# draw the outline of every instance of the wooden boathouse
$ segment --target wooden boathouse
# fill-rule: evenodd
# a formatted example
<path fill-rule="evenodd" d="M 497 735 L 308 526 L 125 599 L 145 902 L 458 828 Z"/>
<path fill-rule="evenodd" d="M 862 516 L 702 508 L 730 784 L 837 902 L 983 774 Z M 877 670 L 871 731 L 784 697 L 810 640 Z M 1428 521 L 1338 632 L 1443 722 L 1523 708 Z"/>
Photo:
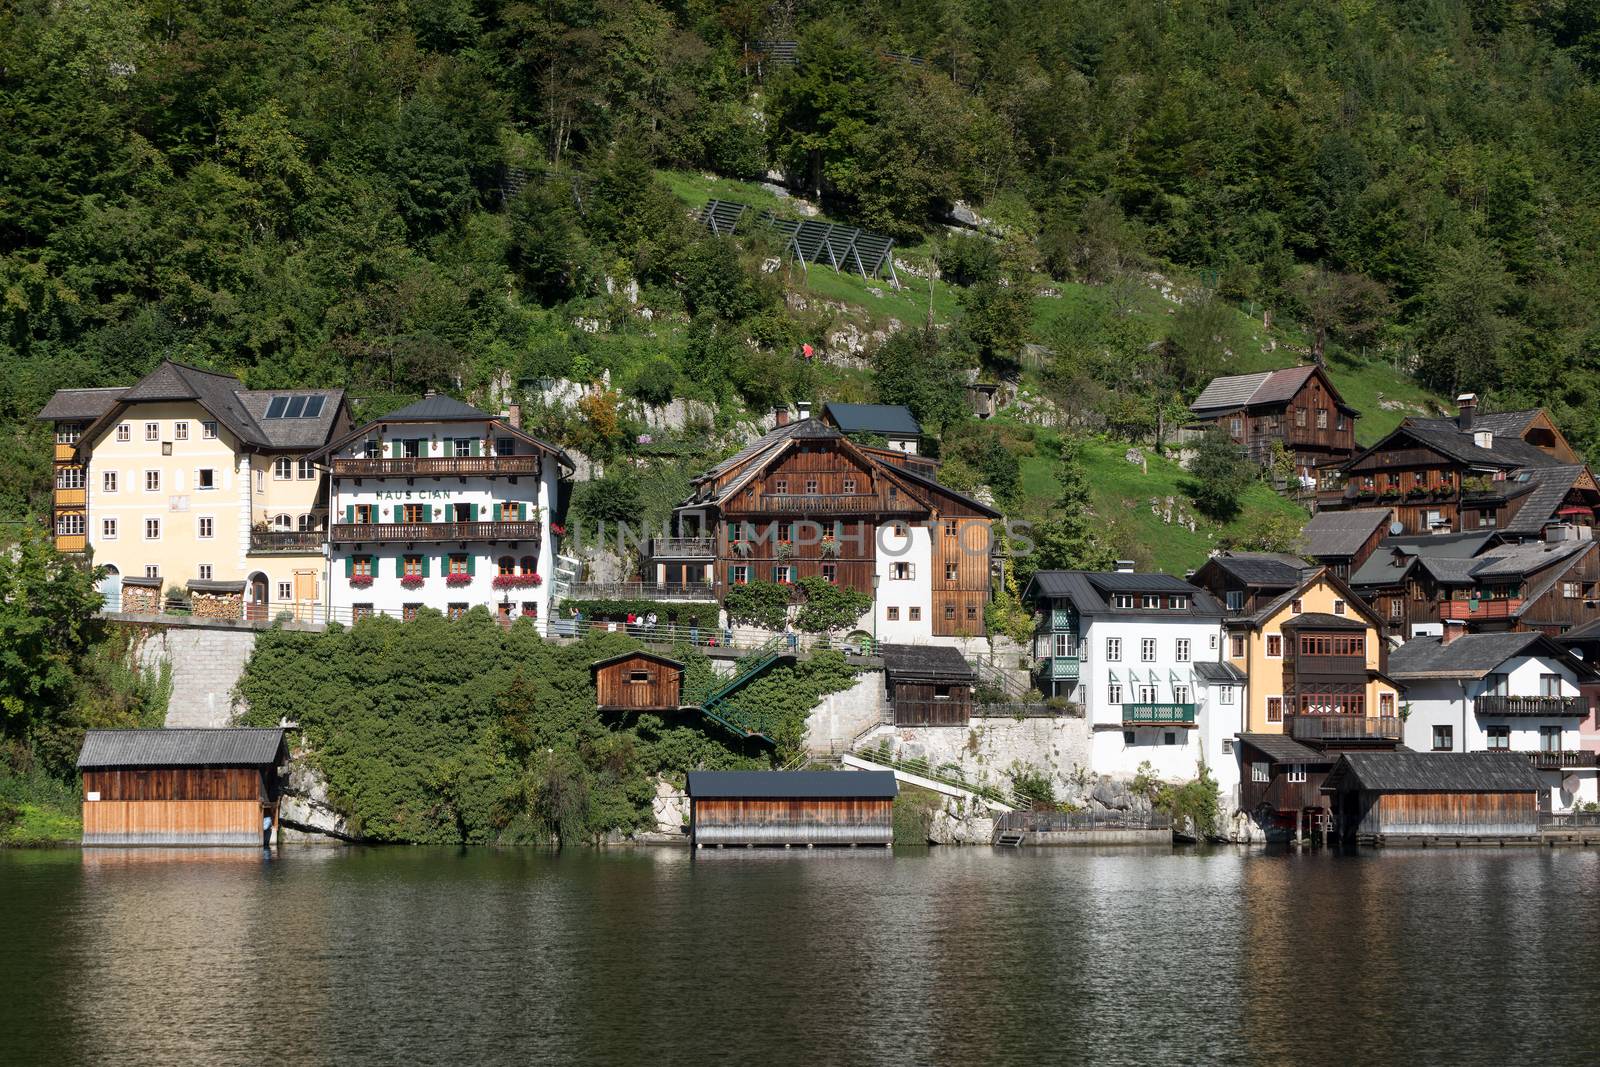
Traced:
<path fill-rule="evenodd" d="M 91 730 L 86 734 L 77 765 L 82 777 L 84 846 L 232 846 L 261 848 L 277 831 L 278 772 L 288 759 L 283 729 L 278 728 Z M 263 828 L 265 819 L 271 819 L 270 834 Z"/>
<path fill-rule="evenodd" d="M 1538 840 L 1539 830 L 1538 796 L 1543 786 L 1524 753 L 1500 752 L 1460 753 L 1407 752 L 1344 753 L 1324 780 L 1322 791 L 1332 796 L 1335 823 L 1344 841 L 1374 844 L 1424 844 L 1433 839 L 1487 839 L 1496 843 Z"/>
<path fill-rule="evenodd" d="M 976 672 L 956 648 L 945 646 L 921 646 L 886 644 L 879 647 L 885 669 L 885 679 L 896 725 L 967 726 L 972 716 Z"/>
<path fill-rule="evenodd" d="M 598 710 L 677 710 L 682 703 L 682 682 L 684 667 L 681 662 L 649 651 L 637 650 L 592 663 L 591 672 L 596 690 Z"/>
<path fill-rule="evenodd" d="M 689 772 L 687 790 L 691 803 L 691 841 L 695 847 L 758 846 L 890 846 L 893 838 L 892 807 L 899 788 L 892 771 L 743 771 L 721 772 Z"/>

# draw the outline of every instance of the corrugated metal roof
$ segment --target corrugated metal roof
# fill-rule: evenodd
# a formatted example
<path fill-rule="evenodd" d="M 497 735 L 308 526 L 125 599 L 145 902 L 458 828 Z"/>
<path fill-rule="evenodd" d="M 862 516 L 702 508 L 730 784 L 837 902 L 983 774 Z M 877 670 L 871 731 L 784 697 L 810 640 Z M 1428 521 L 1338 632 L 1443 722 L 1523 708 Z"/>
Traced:
<path fill-rule="evenodd" d="M 69 419 L 96 419 L 111 409 L 127 390 L 127 387 L 115 387 L 60 389 L 56 392 L 36 417 L 47 421 Z"/>
<path fill-rule="evenodd" d="M 1212 380 L 1190 406 L 1191 411 L 1198 411 L 1239 408 L 1246 405 L 1262 385 L 1272 376 L 1272 372 L 1259 372 L 1249 374 L 1218 377 Z"/>
<path fill-rule="evenodd" d="M 248 766 L 273 766 L 285 755 L 284 730 L 280 728 L 185 728 L 138 730 L 91 730 L 86 733 L 77 763 L 79 769 L 118 767 Z"/>
<path fill-rule="evenodd" d="M 1392 509 L 1380 508 L 1337 511 L 1318 511 L 1309 521 L 1303 530 L 1301 544 L 1305 554 L 1318 558 L 1354 556 L 1371 536 L 1390 521 Z"/>
<path fill-rule="evenodd" d="M 1287 588 L 1299 584 L 1304 573 L 1315 566 L 1300 557 L 1278 553 L 1250 552 L 1222 552 L 1210 558 L 1219 567 L 1241 581 L 1254 586 Z"/>
<path fill-rule="evenodd" d="M 827 403 L 824 409 L 829 418 L 842 430 L 848 433 L 862 432 L 896 436 L 920 435 L 922 430 L 909 408 L 903 405 L 839 403 Z"/>
<path fill-rule="evenodd" d="M 690 771 L 687 776 L 688 782 L 687 793 L 694 798 L 892 798 L 898 795 L 898 786 L 893 771 Z"/>
<path fill-rule="evenodd" d="M 879 647 L 890 682 L 912 678 L 936 678 L 968 683 L 976 681 L 976 673 L 957 648 L 947 646 L 886 644 Z"/>
<path fill-rule="evenodd" d="M 1532 768 L 1526 753 L 1505 752 L 1481 753 L 1385 752 L 1355 753 L 1343 754 L 1323 785 L 1323 792 L 1335 792 L 1342 788 L 1381 792 L 1442 792 L 1465 793 L 1505 792 L 1537 792 L 1544 788 L 1541 778 Z"/>
<path fill-rule="evenodd" d="M 448 421 L 489 420 L 497 417 L 452 397 L 437 394 L 422 399 L 395 411 L 384 414 L 382 420 L 405 421 Z"/>
<path fill-rule="evenodd" d="M 1243 683 L 1247 678 L 1244 672 L 1230 663 L 1220 662 L 1198 661 L 1192 664 L 1193 673 L 1204 681 L 1212 683 Z"/>

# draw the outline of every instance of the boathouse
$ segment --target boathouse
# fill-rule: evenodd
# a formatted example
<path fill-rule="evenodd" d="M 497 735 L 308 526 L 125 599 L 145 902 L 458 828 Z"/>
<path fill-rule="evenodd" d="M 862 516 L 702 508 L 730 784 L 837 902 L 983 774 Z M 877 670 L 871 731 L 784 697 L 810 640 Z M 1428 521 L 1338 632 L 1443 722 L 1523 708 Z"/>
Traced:
<path fill-rule="evenodd" d="M 591 667 L 599 710 L 676 710 L 681 702 L 683 663 L 648 651 L 638 650 L 595 662 Z"/>
<path fill-rule="evenodd" d="M 1500 752 L 1462 753 L 1404 752 L 1346 752 L 1329 772 L 1321 789 L 1332 797 L 1336 825 L 1343 839 L 1380 843 L 1390 838 L 1469 837 L 1532 838 L 1539 833 L 1538 797 L 1543 784 L 1524 753 Z"/>
<path fill-rule="evenodd" d="M 884 644 L 880 650 L 884 663 L 886 685 L 896 725 L 932 725 L 967 726 L 972 714 L 976 672 L 956 648 L 945 646 L 923 646 Z"/>
<path fill-rule="evenodd" d="M 715 772 L 689 772 L 687 790 L 691 803 L 691 842 L 696 846 L 888 846 L 892 844 L 892 805 L 899 789 L 892 771 L 827 771 L 815 772 L 751 771 Z"/>
<path fill-rule="evenodd" d="M 270 839 L 263 820 L 271 819 L 270 834 L 276 834 L 279 769 L 288 761 L 283 729 L 277 728 L 218 729 L 89 730 L 85 737 L 77 765 L 83 780 L 83 844 L 87 846 L 235 846 L 259 848 Z"/>

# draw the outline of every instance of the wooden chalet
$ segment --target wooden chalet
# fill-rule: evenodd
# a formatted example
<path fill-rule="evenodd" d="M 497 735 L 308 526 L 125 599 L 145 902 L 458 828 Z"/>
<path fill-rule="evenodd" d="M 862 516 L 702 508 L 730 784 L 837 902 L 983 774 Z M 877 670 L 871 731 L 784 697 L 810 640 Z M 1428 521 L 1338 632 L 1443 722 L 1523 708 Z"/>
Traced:
<path fill-rule="evenodd" d="M 591 665 L 591 673 L 596 691 L 597 709 L 603 711 L 675 711 L 682 705 L 682 682 L 684 667 L 681 662 L 649 651 L 637 650 L 599 661 Z"/>
<path fill-rule="evenodd" d="M 1240 778 L 1238 809 L 1252 816 L 1259 825 L 1271 832 L 1303 834 L 1307 830 L 1327 830 L 1331 817 L 1330 806 L 1321 788 L 1328 773 L 1340 757 L 1278 733 L 1245 732 L 1238 735 Z"/>
<path fill-rule="evenodd" d="M 1207 590 L 1232 614 L 1250 614 L 1261 610 L 1298 585 L 1316 568 L 1306 560 L 1290 554 L 1257 552 L 1224 552 L 1211 556 L 1190 578 L 1191 583 Z"/>
<path fill-rule="evenodd" d="M 1345 753 L 1328 773 L 1321 788 L 1331 801 L 1336 832 L 1345 840 L 1382 844 L 1388 838 L 1478 837 L 1531 839 L 1539 833 L 1538 795 L 1544 787 L 1523 753 L 1422 753 L 1409 752 Z"/>
<path fill-rule="evenodd" d="M 1453 590 L 1439 606 L 1441 620 L 1461 620 L 1472 633 L 1502 630 L 1535 631 L 1553 636 L 1600 619 L 1600 545 L 1590 540 L 1570 541 L 1536 541 L 1487 549 L 1474 562 L 1467 575 L 1471 585 Z"/>
<path fill-rule="evenodd" d="M 890 846 L 893 842 L 892 807 L 899 788 L 892 771 L 700 771 L 687 774 L 691 806 L 691 840 L 694 847 L 761 846 Z"/>
<path fill-rule="evenodd" d="M 919 574 L 917 562 L 891 564 L 929 594 L 928 633 L 943 636 L 975 636 L 984 633 L 984 609 L 990 597 L 992 523 L 1001 515 L 994 509 L 937 483 L 922 460 L 891 449 L 864 448 L 835 427 L 811 417 L 776 428 L 696 479 L 694 493 L 675 510 L 673 547 L 651 549 L 656 565 L 709 566 L 718 597 L 730 586 L 758 580 L 793 584 L 811 576 L 871 595 L 880 572 L 880 543 L 890 536 L 905 539 L 916 526 L 928 530 L 929 561 Z M 675 552 L 694 552 L 697 560 L 669 556 Z"/>
<path fill-rule="evenodd" d="M 1303 530 L 1299 553 L 1343 580 L 1349 581 L 1352 572 L 1370 558 L 1382 539 L 1393 532 L 1389 528 L 1394 521 L 1393 510 L 1386 508 L 1320 511 L 1313 515 Z"/>
<path fill-rule="evenodd" d="M 1354 428 L 1359 414 L 1342 400 L 1323 368 L 1316 366 L 1301 366 L 1283 370 L 1221 377 L 1211 381 L 1191 405 L 1191 427 L 1217 426 L 1254 461 L 1265 465 L 1272 457 L 1275 445 L 1280 444 L 1294 456 L 1297 474 L 1308 483 L 1324 469 L 1335 469 L 1356 453 Z"/>
<path fill-rule="evenodd" d="M 1464 393 L 1455 419 L 1408 419 L 1372 447 L 1351 458 L 1338 479 L 1325 479 L 1318 497 L 1318 509 L 1391 507 L 1405 534 L 1494 530 L 1510 538 L 1538 538 L 1549 523 L 1593 526 L 1596 506 L 1600 506 L 1600 486 L 1542 408 L 1478 415 L 1476 396 Z"/>
<path fill-rule="evenodd" d="M 1384 621 L 1385 635 L 1404 640 L 1418 633 L 1436 633 L 1441 617 L 1441 606 L 1472 587 L 1471 571 L 1482 553 L 1502 543 L 1495 533 L 1473 533 L 1465 534 L 1396 536 L 1383 539 L 1376 550 L 1352 572 L 1348 580 L 1351 587 Z"/>
<path fill-rule="evenodd" d="M 886 644 L 880 647 L 885 669 L 886 685 L 896 725 L 967 726 L 972 716 L 974 687 L 977 682 L 976 672 L 956 648 L 945 646 L 917 646 Z"/>
<path fill-rule="evenodd" d="M 83 844 L 87 846 L 232 846 L 260 848 L 270 842 L 277 829 L 279 772 L 288 758 L 283 729 L 214 729 L 88 730 L 77 763 L 83 781 Z"/>

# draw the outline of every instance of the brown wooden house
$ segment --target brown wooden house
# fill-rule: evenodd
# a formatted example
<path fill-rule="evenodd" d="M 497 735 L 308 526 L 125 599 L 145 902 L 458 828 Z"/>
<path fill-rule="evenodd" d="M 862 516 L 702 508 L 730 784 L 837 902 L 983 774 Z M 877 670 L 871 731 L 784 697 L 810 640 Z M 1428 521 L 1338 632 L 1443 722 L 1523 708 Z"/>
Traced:
<path fill-rule="evenodd" d="M 277 827 L 279 769 L 288 761 L 283 729 L 227 729 L 89 730 L 77 761 L 83 788 L 83 844 L 87 846 L 235 846 L 260 848 L 271 841 Z"/>
<path fill-rule="evenodd" d="M 1347 841 L 1383 842 L 1387 838 L 1484 836 L 1506 838 L 1532 838 L 1539 833 L 1538 797 L 1545 787 L 1524 753 L 1502 752 L 1462 753 L 1407 752 L 1346 753 L 1327 774 L 1321 790 L 1329 796 L 1338 834 Z"/>
<path fill-rule="evenodd" d="M 1419 632 L 1436 632 L 1442 604 L 1472 586 L 1471 570 L 1480 562 L 1475 558 L 1502 542 L 1498 535 L 1490 533 L 1465 534 L 1396 536 L 1383 539 L 1376 550 L 1350 574 L 1349 585 L 1383 619 L 1386 636 L 1404 640 Z"/>
<path fill-rule="evenodd" d="M 1406 534 L 1492 530 L 1510 538 L 1538 538 L 1550 523 L 1593 526 L 1596 506 L 1600 506 L 1600 486 L 1548 416 L 1540 409 L 1478 415 L 1476 396 L 1464 394 L 1455 419 L 1407 419 L 1386 437 L 1345 464 L 1341 478 L 1324 484 L 1318 498 L 1319 509 L 1391 507 Z"/>
<path fill-rule="evenodd" d="M 684 667 L 680 662 L 649 651 L 637 650 L 599 661 L 591 665 L 591 673 L 596 690 L 597 710 L 658 711 L 677 710 L 682 704 L 682 682 Z"/>
<path fill-rule="evenodd" d="M 1297 473 L 1303 479 L 1315 479 L 1320 470 L 1337 468 L 1356 452 L 1354 429 L 1358 413 L 1343 401 L 1324 370 L 1318 366 L 1301 366 L 1283 370 L 1222 377 L 1212 380 L 1190 406 L 1193 427 L 1217 426 L 1255 462 L 1265 464 L 1273 457 L 1274 445 L 1280 444 L 1294 456 Z"/>
<path fill-rule="evenodd" d="M 893 771 L 734 771 L 724 772 L 698 771 L 687 774 L 691 808 L 691 839 L 694 847 L 759 846 L 890 846 L 893 842 L 893 804 L 899 790 Z"/>
<path fill-rule="evenodd" d="M 1281 553 L 1223 551 L 1212 556 L 1189 578 L 1193 584 L 1209 591 L 1230 614 L 1252 614 L 1261 610 L 1301 583 L 1316 567 L 1300 557 Z"/>
<path fill-rule="evenodd" d="M 884 662 L 887 691 L 897 725 L 918 725 L 967 726 L 972 716 L 974 687 L 977 681 L 976 672 L 956 648 L 945 646 L 916 646 L 885 644 L 880 649 Z"/>
<path fill-rule="evenodd" d="M 1384 537 L 1390 535 L 1393 512 L 1388 508 L 1317 511 L 1302 531 L 1300 551 L 1303 556 L 1328 569 L 1330 573 L 1348 582 L 1353 571 L 1361 566 L 1373 554 Z"/>
<path fill-rule="evenodd" d="M 1238 809 L 1253 817 L 1258 824 L 1269 830 L 1299 834 L 1312 829 L 1326 829 L 1329 818 L 1328 804 L 1321 790 L 1324 780 L 1340 756 L 1276 733 L 1246 733 L 1239 734 L 1240 783 Z"/>
<path fill-rule="evenodd" d="M 981 635 L 990 592 L 992 524 L 1000 515 L 995 509 L 939 484 L 915 457 L 859 446 L 838 429 L 813 418 L 776 428 L 696 479 L 694 493 L 675 510 L 678 540 L 693 539 L 709 563 L 719 597 L 731 586 L 758 580 L 794 584 L 811 577 L 870 594 L 878 593 L 878 628 L 885 638 Z M 928 563 L 922 566 L 918 550 L 926 539 Z"/>

